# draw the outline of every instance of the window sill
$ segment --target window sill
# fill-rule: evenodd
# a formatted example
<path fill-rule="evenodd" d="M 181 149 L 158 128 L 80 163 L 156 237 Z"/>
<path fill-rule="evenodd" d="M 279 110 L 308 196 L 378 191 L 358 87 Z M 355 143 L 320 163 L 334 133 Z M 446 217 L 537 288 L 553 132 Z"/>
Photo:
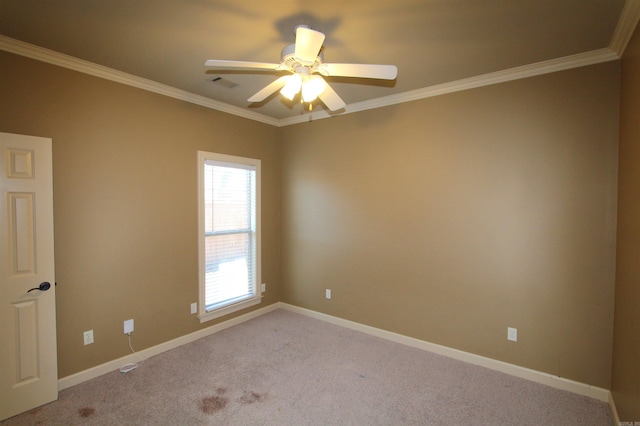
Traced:
<path fill-rule="evenodd" d="M 258 294 L 258 296 L 230 305 L 211 311 L 203 313 L 198 316 L 200 323 L 203 323 L 232 313 L 261 303 L 262 296 Z"/>

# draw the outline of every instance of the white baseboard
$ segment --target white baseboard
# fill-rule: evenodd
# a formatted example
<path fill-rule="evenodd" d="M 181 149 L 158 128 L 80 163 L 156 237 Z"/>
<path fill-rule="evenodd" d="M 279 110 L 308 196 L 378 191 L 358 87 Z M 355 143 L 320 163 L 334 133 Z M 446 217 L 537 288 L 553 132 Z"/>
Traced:
<path fill-rule="evenodd" d="M 123 365 L 151 357 L 247 321 L 278 309 L 283 309 L 388 340 L 487 368 L 592 398 L 609 403 L 617 425 L 619 420 L 610 390 L 597 387 L 519 366 L 410 337 L 325 314 L 281 302 L 273 304 L 175 339 L 105 363 L 58 380 L 59 391 L 110 372 L 118 370 Z"/>
<path fill-rule="evenodd" d="M 608 403 L 609 401 L 609 405 L 612 415 L 614 421 L 614 425 L 619 426 L 620 426 L 621 422 L 619 417 L 612 393 L 610 392 L 609 398 Z"/>
<path fill-rule="evenodd" d="M 478 355 L 402 335 L 318 312 L 281 302 L 280 307 L 286 310 L 321 320 L 388 340 L 442 355 L 472 364 L 484 367 L 553 387 L 606 402 L 611 404 L 612 400 L 610 391 L 606 389 L 597 387 L 560 377 Z"/>
<path fill-rule="evenodd" d="M 125 364 L 139 362 L 140 358 L 145 359 L 213 334 L 280 308 L 280 303 L 275 303 L 245 314 L 200 330 L 140 351 L 105 363 L 89 369 L 71 375 L 58 380 L 58 389 L 62 390 L 100 376 L 117 370 Z"/>

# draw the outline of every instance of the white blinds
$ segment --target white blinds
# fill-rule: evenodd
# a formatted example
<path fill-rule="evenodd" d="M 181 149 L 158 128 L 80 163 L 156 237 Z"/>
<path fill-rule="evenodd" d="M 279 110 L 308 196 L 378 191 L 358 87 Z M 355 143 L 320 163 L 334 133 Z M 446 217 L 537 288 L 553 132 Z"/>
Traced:
<path fill-rule="evenodd" d="M 256 293 L 256 251 L 255 244 L 256 222 L 256 172 L 254 167 L 246 165 L 226 163 L 217 161 L 206 161 L 204 167 L 204 209 L 205 253 L 205 303 L 207 311 L 253 297 Z"/>

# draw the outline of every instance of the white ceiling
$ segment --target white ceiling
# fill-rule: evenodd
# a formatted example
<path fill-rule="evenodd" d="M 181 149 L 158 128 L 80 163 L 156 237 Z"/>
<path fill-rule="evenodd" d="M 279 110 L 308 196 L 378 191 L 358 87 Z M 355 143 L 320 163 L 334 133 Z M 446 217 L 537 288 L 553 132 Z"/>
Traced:
<path fill-rule="evenodd" d="M 610 48 L 626 0 L 380 0 L 372 1 L 326 0 L 317 1 L 293 0 L 0 0 L 0 28 L 5 48 L 9 41 L 24 42 L 194 94 L 199 99 L 211 99 L 215 105 L 229 105 L 250 115 L 278 122 L 294 119 L 304 114 L 301 104 L 291 104 L 277 94 L 260 104 L 250 104 L 245 100 L 277 77 L 267 73 L 209 70 L 203 65 L 206 59 L 227 59 L 279 63 L 281 48 L 294 41 L 294 26 L 305 24 L 326 34 L 324 53 L 327 62 L 396 64 L 399 77 L 393 82 L 361 79 L 329 78 L 329 82 L 348 105 L 375 105 L 376 99 L 402 99 L 405 94 L 546 61 L 572 59 Z M 232 89 L 209 81 L 215 74 L 239 84 Z M 627 0 L 637 6 L 639 0 Z M 321 103 L 314 110 L 324 110 Z"/>

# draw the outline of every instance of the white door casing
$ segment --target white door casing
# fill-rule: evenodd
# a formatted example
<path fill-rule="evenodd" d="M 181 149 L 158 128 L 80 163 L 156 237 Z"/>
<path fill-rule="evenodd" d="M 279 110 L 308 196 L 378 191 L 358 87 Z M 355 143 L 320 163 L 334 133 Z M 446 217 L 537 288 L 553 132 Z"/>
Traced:
<path fill-rule="evenodd" d="M 55 307 L 55 289 L 53 225 L 52 140 L 46 138 L 0 133 L 0 421 L 7 418 L 57 399 L 58 385 Z M 50 283 L 49 288 L 45 291 L 39 289 L 42 283 Z"/>

